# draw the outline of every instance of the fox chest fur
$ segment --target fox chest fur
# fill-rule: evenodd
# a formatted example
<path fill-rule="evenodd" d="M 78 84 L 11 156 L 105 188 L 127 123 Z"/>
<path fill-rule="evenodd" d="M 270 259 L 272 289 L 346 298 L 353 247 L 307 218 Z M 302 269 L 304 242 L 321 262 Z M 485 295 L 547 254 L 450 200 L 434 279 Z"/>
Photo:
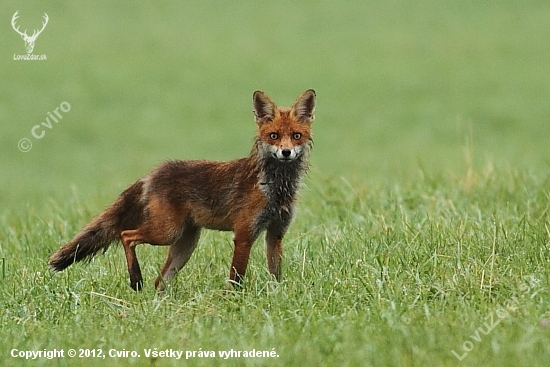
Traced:
<path fill-rule="evenodd" d="M 260 173 L 258 182 L 258 186 L 266 198 L 266 206 L 259 212 L 255 222 L 255 229 L 257 233 L 268 228 L 274 232 L 282 234 L 286 231 L 292 220 L 296 195 L 300 185 L 300 179 L 305 168 L 300 160 L 287 163 L 274 162 L 265 165 L 265 170 Z"/>

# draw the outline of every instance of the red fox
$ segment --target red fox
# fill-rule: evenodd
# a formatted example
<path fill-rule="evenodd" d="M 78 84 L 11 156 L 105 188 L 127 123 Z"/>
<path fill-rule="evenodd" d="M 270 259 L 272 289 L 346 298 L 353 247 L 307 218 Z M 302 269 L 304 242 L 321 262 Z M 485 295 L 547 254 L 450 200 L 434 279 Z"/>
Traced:
<path fill-rule="evenodd" d="M 75 262 L 91 259 L 100 250 L 105 251 L 112 242 L 119 239 L 124 248 L 132 290 L 140 290 L 143 286 L 142 276 L 135 249 L 138 244 L 165 245 L 169 246 L 167 258 L 155 285 L 158 290 L 162 291 L 189 259 L 197 244 L 202 228 L 234 232 L 234 251 L 228 280 L 236 287 L 241 286 L 247 266 L 252 245 L 260 234 L 265 231 L 267 263 L 269 272 L 279 281 L 281 276 L 282 240 L 291 222 L 295 200 L 301 177 L 308 168 L 308 156 L 312 146 L 311 125 L 314 119 L 316 95 L 314 90 L 310 89 L 300 95 L 291 108 L 279 108 L 264 92 L 256 91 L 253 95 L 253 110 L 258 129 L 251 152 L 248 157 L 226 162 L 218 162 L 201 160 L 187 161 L 167 161 L 123 191 L 116 201 L 84 227 L 69 243 L 62 247 L 50 257 L 49 264 L 54 271 L 61 271 Z"/>

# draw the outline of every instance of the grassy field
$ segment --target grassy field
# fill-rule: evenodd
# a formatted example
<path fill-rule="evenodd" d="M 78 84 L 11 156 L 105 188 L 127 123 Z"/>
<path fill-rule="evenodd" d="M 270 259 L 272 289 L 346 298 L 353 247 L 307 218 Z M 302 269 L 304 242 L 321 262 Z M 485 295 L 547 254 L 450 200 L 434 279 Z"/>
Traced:
<path fill-rule="evenodd" d="M 468 1 L 312 2 L 174 2 L 136 3 L 40 1 L 19 2 L 7 0 L 1 4 L 0 109 L 0 365 L 5 366 L 177 366 L 439 366 L 546 366 L 550 360 L 550 143 L 550 22 L 550 4 L 546 1 Z M 311 170 L 304 183 L 295 220 L 285 239 L 284 281 L 275 284 L 267 274 L 263 242 L 254 247 L 243 292 L 224 293 L 232 251 L 231 234 L 206 231 L 195 254 L 166 293 L 159 296 L 152 287 L 166 250 L 143 245 L 138 251 L 147 287 L 138 294 L 129 288 L 122 248 L 114 246 L 103 256 L 59 274 L 50 273 L 46 259 L 132 182 L 167 158 L 229 160 L 248 154 L 255 129 L 250 106 L 253 90 L 264 90 L 280 105 L 290 105 L 302 91 L 314 87 L 318 96 Z M 16 9 L 21 29 L 39 28 L 45 11 L 50 21 L 36 41 L 34 55 L 47 55 L 47 61 L 14 61 L 14 55 L 26 54 L 22 39 L 9 26 Z M 64 358 L 26 360 L 11 356 L 22 351 L 47 351 L 64 350 Z M 50 128 L 41 125 L 58 107 L 62 118 Z M 168 350 L 183 352 L 181 360 L 152 353 Z M 25 138 L 33 145 L 28 152 L 19 142 Z M 254 351 L 265 352 L 269 357 L 248 357 Z M 225 359 L 231 349 L 242 354 Z M 68 357 L 69 348 L 77 351 L 77 357 Z"/>

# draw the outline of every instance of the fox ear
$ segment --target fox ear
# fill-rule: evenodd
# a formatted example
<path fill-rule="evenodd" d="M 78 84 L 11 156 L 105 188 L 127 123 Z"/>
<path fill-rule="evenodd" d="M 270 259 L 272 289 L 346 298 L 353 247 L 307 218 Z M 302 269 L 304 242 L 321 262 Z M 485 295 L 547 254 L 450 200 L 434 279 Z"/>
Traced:
<path fill-rule="evenodd" d="M 254 113 L 255 121 L 259 124 L 265 123 L 273 120 L 275 113 L 276 107 L 269 97 L 265 93 L 260 91 L 256 91 L 253 95 L 253 99 Z"/>
<path fill-rule="evenodd" d="M 314 116 L 316 99 L 316 94 L 313 89 L 309 89 L 300 95 L 293 105 L 292 109 L 292 113 L 297 117 L 299 121 L 303 123 L 310 124 L 314 120 Z"/>

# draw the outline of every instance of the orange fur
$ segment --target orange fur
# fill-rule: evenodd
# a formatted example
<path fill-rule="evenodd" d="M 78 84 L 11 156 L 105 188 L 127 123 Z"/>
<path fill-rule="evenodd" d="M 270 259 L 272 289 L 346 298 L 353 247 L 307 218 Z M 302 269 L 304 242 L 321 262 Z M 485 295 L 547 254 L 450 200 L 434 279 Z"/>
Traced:
<path fill-rule="evenodd" d="M 167 161 L 126 189 L 115 202 L 89 224 L 70 242 L 61 248 L 50 257 L 50 266 L 57 271 L 63 270 L 74 262 L 91 258 L 100 250 L 106 250 L 111 242 L 120 240 L 124 248 L 132 289 L 141 289 L 143 285 L 141 272 L 135 249 L 138 244 L 169 245 L 168 255 L 160 276 L 155 282 L 157 289 L 162 290 L 165 286 L 188 261 L 198 242 L 202 228 L 234 232 L 234 252 L 230 270 L 229 280 L 236 285 L 241 284 L 247 267 L 251 247 L 261 232 L 266 231 L 267 262 L 269 271 L 277 279 L 281 278 L 282 240 L 290 224 L 300 179 L 307 168 L 308 155 L 312 144 L 310 126 L 314 118 L 315 94 L 314 90 L 306 90 L 295 102 L 291 108 L 278 108 L 265 93 L 257 91 L 253 94 L 254 114 L 258 130 L 250 156 L 228 162 L 196 161 Z"/>

